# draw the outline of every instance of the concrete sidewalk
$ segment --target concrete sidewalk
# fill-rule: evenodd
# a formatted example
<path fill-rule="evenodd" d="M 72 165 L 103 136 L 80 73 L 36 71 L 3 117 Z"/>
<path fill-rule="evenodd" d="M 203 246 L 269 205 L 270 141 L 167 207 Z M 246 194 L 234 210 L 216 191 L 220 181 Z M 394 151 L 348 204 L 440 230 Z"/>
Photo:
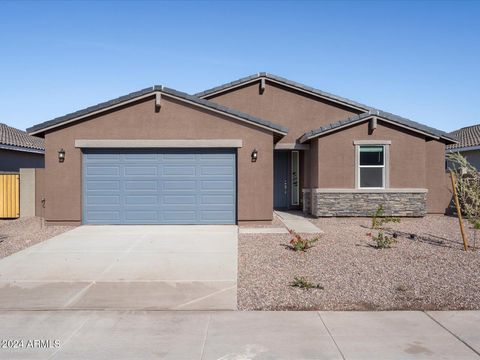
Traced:
<path fill-rule="evenodd" d="M 295 231 L 297 233 L 322 233 L 324 232 L 307 219 L 303 213 L 299 211 L 281 211 L 275 210 L 275 214 L 279 217 L 280 221 L 284 224 L 287 229 Z"/>
<path fill-rule="evenodd" d="M 10 347 L 0 348 L 0 359 L 141 359 L 220 359 L 224 360 L 273 359 L 368 359 L 479 359 L 480 343 L 480 311 L 450 312 L 238 312 L 108 311 L 62 311 L 0 311 L 0 340 L 23 340 L 24 347 L 14 349 Z M 29 340 L 50 340 L 51 347 L 25 348 Z"/>

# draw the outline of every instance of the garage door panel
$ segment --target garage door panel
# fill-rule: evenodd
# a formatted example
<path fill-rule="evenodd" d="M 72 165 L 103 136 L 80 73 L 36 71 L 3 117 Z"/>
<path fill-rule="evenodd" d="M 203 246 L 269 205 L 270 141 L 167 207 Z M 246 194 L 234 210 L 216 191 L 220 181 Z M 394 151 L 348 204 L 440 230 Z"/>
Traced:
<path fill-rule="evenodd" d="M 159 203 L 157 195 L 125 195 L 124 198 L 124 204 L 127 205 L 137 205 L 141 206 L 156 205 Z"/>
<path fill-rule="evenodd" d="M 157 191 L 158 185 L 157 181 L 155 180 L 144 180 L 139 179 L 135 180 L 126 180 L 124 183 L 124 190 L 127 191 Z"/>
<path fill-rule="evenodd" d="M 120 188 L 120 182 L 118 181 L 106 180 L 91 180 L 86 183 L 86 190 L 91 192 L 96 191 L 102 192 L 105 191 L 118 191 Z"/>
<path fill-rule="evenodd" d="M 83 223 L 101 224 L 234 224 L 236 220 L 236 196 L 235 151 L 214 149 L 148 150 L 129 149 L 117 150 L 88 149 L 84 153 L 83 184 L 84 198 Z"/>
<path fill-rule="evenodd" d="M 186 191 L 196 191 L 196 181 L 190 180 L 165 180 L 167 181 L 163 181 L 163 190 L 168 191 L 177 191 L 181 190 Z"/>
<path fill-rule="evenodd" d="M 230 191 L 234 190 L 235 185 L 234 181 L 228 180 L 201 180 L 201 190 L 225 191 Z"/>
<path fill-rule="evenodd" d="M 163 204 L 168 205 L 195 205 L 197 199 L 196 195 L 164 195 L 163 198 Z"/>
<path fill-rule="evenodd" d="M 201 201 L 201 205 L 234 205 L 235 203 L 235 197 L 232 195 L 203 195 L 200 197 Z"/>
<path fill-rule="evenodd" d="M 144 177 L 150 176 L 157 177 L 158 175 L 158 167 L 156 166 L 125 166 L 123 172 L 125 176 Z"/>
<path fill-rule="evenodd" d="M 183 165 L 185 166 L 171 165 L 167 165 L 162 167 L 163 171 L 163 176 L 195 176 L 196 174 L 196 166 L 189 166 Z"/>

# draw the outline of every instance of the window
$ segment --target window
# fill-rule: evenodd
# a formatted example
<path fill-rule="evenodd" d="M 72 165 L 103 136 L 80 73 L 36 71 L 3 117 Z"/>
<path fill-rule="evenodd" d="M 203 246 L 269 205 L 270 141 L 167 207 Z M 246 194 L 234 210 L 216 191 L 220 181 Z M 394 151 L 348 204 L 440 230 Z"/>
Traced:
<path fill-rule="evenodd" d="M 359 146 L 358 157 L 358 182 L 359 188 L 385 188 L 385 146 L 381 145 L 366 145 L 362 146 Z"/>

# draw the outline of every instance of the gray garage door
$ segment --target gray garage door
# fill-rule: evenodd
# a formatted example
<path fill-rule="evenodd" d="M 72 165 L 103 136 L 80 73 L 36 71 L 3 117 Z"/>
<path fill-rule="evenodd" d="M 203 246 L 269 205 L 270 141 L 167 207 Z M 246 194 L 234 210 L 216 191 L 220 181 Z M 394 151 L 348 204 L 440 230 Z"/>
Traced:
<path fill-rule="evenodd" d="M 83 155 L 83 223 L 88 224 L 234 224 L 236 220 L 236 171 L 235 150 L 211 149 L 127 149 L 85 149 Z"/>

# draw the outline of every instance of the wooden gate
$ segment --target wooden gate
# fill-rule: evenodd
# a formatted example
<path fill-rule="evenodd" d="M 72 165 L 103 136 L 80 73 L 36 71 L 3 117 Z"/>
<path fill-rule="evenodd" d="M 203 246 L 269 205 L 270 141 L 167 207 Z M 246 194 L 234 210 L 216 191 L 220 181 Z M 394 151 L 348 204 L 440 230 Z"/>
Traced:
<path fill-rule="evenodd" d="M 20 214 L 20 208 L 19 175 L 17 174 L 0 174 L 0 218 L 18 218 Z"/>

